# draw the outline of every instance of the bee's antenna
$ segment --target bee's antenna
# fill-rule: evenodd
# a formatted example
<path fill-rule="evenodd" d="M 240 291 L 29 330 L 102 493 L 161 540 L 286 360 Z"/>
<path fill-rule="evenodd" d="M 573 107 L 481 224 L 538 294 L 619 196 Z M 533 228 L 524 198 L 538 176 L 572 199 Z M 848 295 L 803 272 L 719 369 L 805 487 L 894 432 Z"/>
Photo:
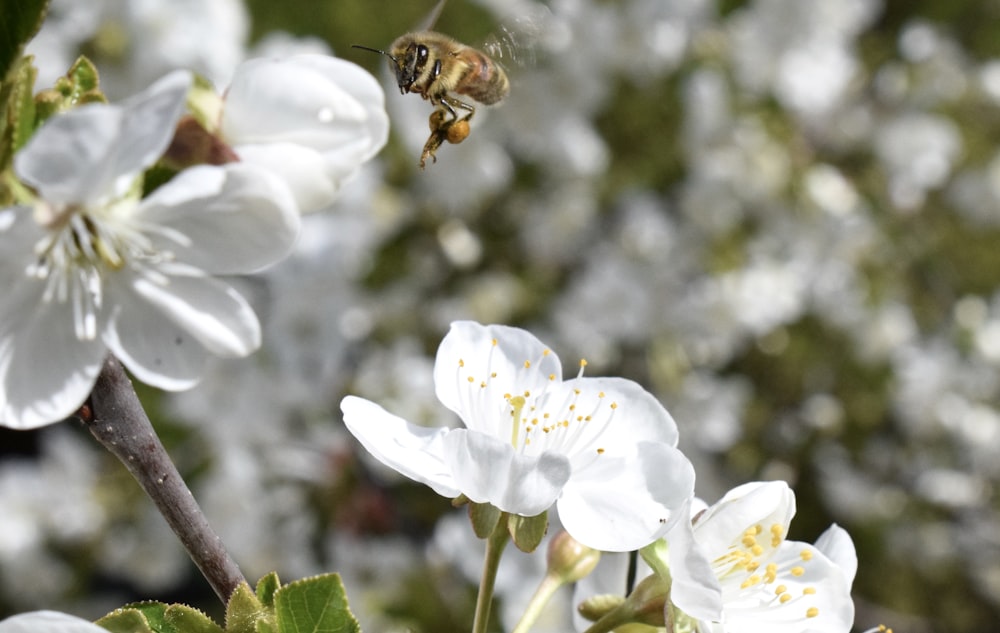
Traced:
<path fill-rule="evenodd" d="M 360 45 L 352 45 L 352 48 L 355 48 L 368 51 L 377 53 L 389 57 L 393 62 L 397 61 L 395 57 L 386 52 L 385 51 Z"/>

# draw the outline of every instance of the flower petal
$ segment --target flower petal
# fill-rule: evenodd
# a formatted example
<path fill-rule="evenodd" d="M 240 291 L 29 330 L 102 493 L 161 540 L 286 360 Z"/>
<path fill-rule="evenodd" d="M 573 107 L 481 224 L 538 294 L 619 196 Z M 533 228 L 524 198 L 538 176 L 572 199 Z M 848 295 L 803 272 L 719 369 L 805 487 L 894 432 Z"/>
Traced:
<path fill-rule="evenodd" d="M 241 161 L 268 170 L 283 180 L 293 194 L 295 202 L 302 213 L 314 211 L 330 204 L 342 184 L 339 178 L 328 177 L 326 163 L 322 153 L 312 148 L 291 143 L 239 145 L 238 151 Z"/>
<path fill-rule="evenodd" d="M 414 480 L 429 486 L 442 496 L 453 498 L 461 494 L 444 458 L 445 453 L 444 440 L 450 429 L 421 427 L 409 423 L 367 400 L 353 396 L 343 398 L 341 404 L 345 425 L 366 450 L 381 462 Z"/>
<path fill-rule="evenodd" d="M 143 301 L 158 309 L 169 321 L 192 337 L 214 355 L 226 357 L 243 357 L 256 350 L 260 344 L 260 326 L 255 314 L 245 299 L 229 286 L 217 279 L 203 275 L 199 271 L 177 265 L 161 265 L 157 271 L 121 271 L 107 279 L 108 295 L 112 298 L 111 305 L 119 305 L 122 309 L 111 319 L 123 346 L 139 349 L 142 345 L 133 336 L 149 337 L 165 345 L 175 345 L 174 337 L 176 332 L 172 327 L 166 336 L 157 336 L 154 326 L 144 325 L 139 321 L 150 313 L 136 302 Z"/>
<path fill-rule="evenodd" d="M 759 525 L 768 531 L 773 524 L 782 526 L 782 537 L 787 534 L 788 527 L 795 512 L 795 495 L 784 481 L 768 482 L 751 482 L 735 487 L 697 519 L 695 526 L 696 538 L 706 552 L 726 552 L 735 541 L 739 541 L 747 529 Z M 761 544 L 766 550 L 772 548 L 771 539 L 761 539 Z"/>
<path fill-rule="evenodd" d="M 503 511 L 526 516 L 534 516 L 548 509 L 554 503 L 570 476 L 569 460 L 560 454 L 548 452 L 536 456 L 516 452 L 511 444 L 480 432 L 456 428 L 444 440 L 446 458 L 454 479 L 464 495 L 479 503 L 488 502 Z"/>
<path fill-rule="evenodd" d="M 51 118 L 35 134 L 14 160 L 16 171 L 23 180 L 35 187 L 47 202 L 53 204 L 94 204 L 105 198 L 123 194 L 139 172 L 153 163 L 164 151 L 173 135 L 175 124 L 183 109 L 191 78 L 189 72 L 177 71 L 159 80 L 142 93 L 120 105 L 88 104 Z"/>
<path fill-rule="evenodd" d="M 727 596 L 724 619 L 726 633 L 756 633 L 762 630 L 777 633 L 798 633 L 805 630 L 815 633 L 844 633 L 851 630 L 854 618 L 854 605 L 842 570 L 813 546 L 806 543 L 784 541 L 770 561 L 779 570 L 797 569 L 796 573 L 779 572 L 779 581 L 790 599 L 783 601 L 775 599 L 775 584 L 761 582 L 749 588 L 743 586 L 723 587 Z M 730 580 L 738 584 L 739 575 Z"/>
<path fill-rule="evenodd" d="M 836 524 L 832 524 L 815 542 L 815 547 L 838 566 L 843 572 L 849 587 L 853 583 L 858 565 L 857 553 L 853 541 L 847 531 Z"/>
<path fill-rule="evenodd" d="M 667 444 L 656 442 L 639 442 L 633 454 L 617 456 L 602 456 L 583 469 L 574 471 L 557 505 L 564 527 L 575 539 L 588 546 L 605 551 L 626 551 L 640 548 L 662 536 L 680 519 L 688 519 L 680 511 L 693 494 L 694 478 L 693 466 L 679 450 Z"/>
<path fill-rule="evenodd" d="M 0 633 L 108 633 L 105 629 L 89 621 L 63 613 L 52 611 L 35 611 L 12 616 L 0 622 Z"/>
<path fill-rule="evenodd" d="M 167 231 L 159 230 L 151 235 L 158 250 L 173 252 L 178 260 L 213 274 L 237 274 L 253 272 L 276 262 L 288 254 L 295 242 L 301 221 L 290 192 L 281 180 L 265 170 L 249 165 L 231 163 L 221 167 L 201 166 L 184 170 L 171 181 L 157 190 L 140 204 L 136 214 L 148 223 L 166 227 Z"/>
<path fill-rule="evenodd" d="M 498 437 L 507 437 L 510 433 L 510 409 L 506 396 L 528 391 L 541 393 L 552 384 L 558 384 L 562 374 L 558 357 L 533 335 L 519 328 L 497 325 L 486 326 L 470 321 L 457 321 L 452 324 L 449 332 L 440 344 L 435 361 L 434 376 L 436 394 L 444 405 L 459 415 L 468 428 Z"/>
<path fill-rule="evenodd" d="M 723 605 L 721 587 L 713 569 L 707 552 L 695 540 L 691 520 L 680 520 L 667 534 L 669 567 L 672 577 L 670 597 L 674 605 L 693 618 L 716 622 L 721 621 Z M 677 513 L 681 516 L 691 517 L 691 500 Z"/>
<path fill-rule="evenodd" d="M 43 301 L 44 283 L 21 276 L 18 282 L 5 289 L 0 315 L 0 425 L 19 429 L 30 429 L 63 420 L 77 410 L 89 395 L 107 352 L 100 340 L 79 340 L 75 335 L 72 307 L 57 301 Z"/>

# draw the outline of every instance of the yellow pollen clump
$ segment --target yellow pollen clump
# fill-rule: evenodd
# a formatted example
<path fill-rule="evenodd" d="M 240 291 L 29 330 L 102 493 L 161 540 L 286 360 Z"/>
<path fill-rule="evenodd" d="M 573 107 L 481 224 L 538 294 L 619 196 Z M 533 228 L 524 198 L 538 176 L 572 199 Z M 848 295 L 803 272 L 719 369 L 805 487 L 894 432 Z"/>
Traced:
<path fill-rule="evenodd" d="M 771 526 L 770 531 L 772 536 L 771 543 L 772 547 L 778 547 L 782 541 L 784 529 L 780 524 L 775 524 Z"/>
<path fill-rule="evenodd" d="M 531 362 L 530 360 L 526 360 L 525 362 L 524 360 L 524 368 L 526 368 L 526 369 L 531 367 Z"/>
<path fill-rule="evenodd" d="M 458 360 L 459 367 L 464 367 L 465 365 L 465 364 L 463 359 L 459 359 L 459 362 Z"/>
<path fill-rule="evenodd" d="M 759 556 L 763 554 L 764 550 L 764 549 L 761 545 L 757 544 L 755 544 L 751 549 L 752 552 L 755 556 Z"/>
<path fill-rule="evenodd" d="M 597 448 L 596 450 L 599 455 L 604 453 L 606 449 L 602 448 Z"/>
<path fill-rule="evenodd" d="M 744 547 L 750 548 L 757 544 L 755 536 L 750 534 L 746 534 L 742 537 L 741 541 Z"/>
<path fill-rule="evenodd" d="M 605 396 L 605 392 L 601 391 L 598 395 L 599 398 L 604 398 Z"/>
<path fill-rule="evenodd" d="M 816 594 L 816 589 L 813 587 L 807 587 L 803 589 L 803 595 L 812 595 Z"/>
<path fill-rule="evenodd" d="M 818 616 L 819 614 L 819 609 L 816 607 L 810 607 L 806 612 L 806 617 L 809 618 L 813 618 Z"/>
<path fill-rule="evenodd" d="M 775 589 L 775 594 L 780 596 L 780 595 L 785 593 L 787 591 L 787 587 L 784 585 L 778 585 Z"/>
<path fill-rule="evenodd" d="M 551 353 L 552 352 L 548 349 L 544 349 L 542 353 L 543 356 L 549 356 Z"/>
<path fill-rule="evenodd" d="M 572 404 L 568 407 L 570 411 L 571 411 L 575 410 L 576 406 L 575 404 Z"/>
<path fill-rule="evenodd" d="M 484 381 L 480 383 L 481 388 L 486 388 L 487 386 L 487 385 L 486 381 Z"/>
<path fill-rule="evenodd" d="M 529 398 L 530 396 L 530 391 L 526 390 L 522 393 L 525 398 Z"/>
<path fill-rule="evenodd" d="M 579 362 L 580 367 L 586 367 L 588 363 L 587 362 L 585 359 L 581 358 Z"/>
<path fill-rule="evenodd" d="M 494 347 L 498 345 L 498 342 L 496 338 L 494 338 L 491 341 L 493 347 L 494 345 Z"/>
<path fill-rule="evenodd" d="M 582 416 L 577 416 L 576 421 L 580 422 L 584 420 L 584 417 Z"/>
<path fill-rule="evenodd" d="M 539 421 L 537 417 L 531 420 L 531 424 L 534 425 L 538 425 L 539 423 Z"/>
<path fill-rule="evenodd" d="M 792 575 L 797 577 L 802 576 L 805 572 L 804 568 L 800 566 L 796 566 L 792 568 L 791 568 L 790 572 Z"/>
<path fill-rule="evenodd" d="M 590 421 L 592 419 L 590 415 L 586 415 L 584 419 L 587 421 Z"/>
<path fill-rule="evenodd" d="M 554 381 L 556 378 L 555 374 L 550 374 L 548 377 L 550 381 Z"/>
<path fill-rule="evenodd" d="M 550 414 L 548 413 L 544 413 L 543 416 L 546 420 L 547 419 L 550 417 Z"/>
<path fill-rule="evenodd" d="M 580 389 L 576 388 L 573 389 L 575 395 L 580 395 L 581 392 Z"/>
<path fill-rule="evenodd" d="M 469 376 L 467 379 L 469 383 L 473 383 L 475 381 L 473 376 Z"/>
<path fill-rule="evenodd" d="M 803 550 L 800 554 L 800 558 L 804 561 L 808 561 L 812 559 L 813 557 L 813 552 L 810 550 Z"/>
<path fill-rule="evenodd" d="M 497 377 L 497 373 L 495 372 L 491 372 L 490 376 L 492 377 L 490 378 L 495 378 Z"/>
<path fill-rule="evenodd" d="M 618 406 L 616 402 L 614 402 L 609 406 L 613 409 L 617 409 Z"/>
<path fill-rule="evenodd" d="M 788 593 L 784 593 L 779 597 L 779 601 L 782 603 L 786 603 L 792 599 L 792 595 Z"/>

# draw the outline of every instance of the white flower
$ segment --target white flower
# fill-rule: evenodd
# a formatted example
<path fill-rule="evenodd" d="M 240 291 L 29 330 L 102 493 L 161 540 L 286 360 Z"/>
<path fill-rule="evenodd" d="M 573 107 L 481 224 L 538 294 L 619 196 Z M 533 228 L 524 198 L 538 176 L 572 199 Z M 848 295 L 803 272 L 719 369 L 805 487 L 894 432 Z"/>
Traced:
<path fill-rule="evenodd" d="M 89 621 L 63 613 L 52 611 L 35 611 L 12 616 L 0 622 L 0 633 L 108 633 L 105 629 Z"/>
<path fill-rule="evenodd" d="M 814 545 L 786 540 L 789 524 L 795 512 L 795 495 L 783 481 L 748 483 L 731 490 L 717 503 L 698 515 L 693 524 L 682 521 L 668 534 L 670 570 L 673 581 L 671 599 L 676 606 L 692 617 L 701 618 L 712 607 L 712 591 L 721 591 L 721 622 L 700 621 L 698 630 L 716 633 L 755 633 L 759 631 L 797 633 L 806 630 L 813 632 L 846 633 L 852 629 L 854 610 L 850 591 L 857 565 L 856 552 L 849 536 L 840 526 L 832 525 Z"/>
<path fill-rule="evenodd" d="M 166 390 L 189 388 L 198 380 L 208 353 L 239 358 L 260 345 L 260 327 L 248 303 L 225 283 L 209 275 L 253 272 L 280 259 L 292 247 L 300 221 L 288 189 L 275 177 L 257 168 L 236 163 L 220 167 L 203 166 L 181 172 L 142 201 L 138 199 L 138 176 L 160 156 L 169 143 L 191 81 L 188 73 L 172 73 L 123 105 L 90 104 L 49 120 L 14 159 L 16 173 L 39 194 L 34 208 L 18 206 L 0 211 L 0 281 L 6 289 L 0 301 L 0 425 L 28 429 L 66 418 L 85 401 L 108 352 L 119 358 L 138 379 Z"/>
<path fill-rule="evenodd" d="M 262 166 L 281 176 L 290 186 L 302 211 L 316 210 L 331 203 L 342 184 L 385 145 L 388 135 L 388 116 L 384 108 L 384 91 L 373 76 L 356 64 L 329 56 L 305 54 L 281 59 L 253 59 L 239 65 L 226 93 L 220 126 L 222 135 L 243 161 Z"/>
<path fill-rule="evenodd" d="M 559 358 L 528 332 L 517 328 L 456 321 L 438 349 L 434 373 L 437 398 L 460 417 L 466 428 L 426 428 L 413 425 L 366 400 L 351 396 L 341 402 L 347 427 L 376 458 L 405 475 L 432 487 L 438 494 L 453 497 L 463 494 L 474 502 L 489 503 L 506 512 L 527 516 L 538 515 L 556 502 L 562 525 L 575 539 L 598 550 L 621 551 L 636 549 L 656 539 L 677 522 L 677 510 L 692 496 L 694 475 L 690 462 L 676 449 L 677 431 L 673 419 L 651 395 L 634 382 L 618 378 L 577 378 L 563 382 Z"/>

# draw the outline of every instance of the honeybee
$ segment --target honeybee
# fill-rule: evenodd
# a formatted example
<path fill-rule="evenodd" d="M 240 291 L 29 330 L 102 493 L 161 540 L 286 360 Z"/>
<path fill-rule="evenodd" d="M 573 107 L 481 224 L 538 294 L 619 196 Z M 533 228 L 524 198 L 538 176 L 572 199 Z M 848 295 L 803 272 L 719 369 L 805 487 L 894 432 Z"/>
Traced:
<path fill-rule="evenodd" d="M 505 70 L 489 56 L 448 36 L 431 29 L 446 0 L 441 0 L 428 18 L 426 28 L 399 36 L 391 45 L 388 51 L 357 45 L 353 47 L 383 55 L 388 58 L 391 71 L 395 74 L 401 94 L 416 93 L 436 107 L 428 119 L 431 133 L 422 151 L 419 165 L 422 170 L 428 158 L 436 162 L 435 153 L 445 141 L 455 144 L 462 142 L 470 132 L 469 123 L 475 113 L 473 105 L 453 95 L 463 95 L 483 105 L 493 105 L 503 100 L 509 94 L 510 84 Z"/>

